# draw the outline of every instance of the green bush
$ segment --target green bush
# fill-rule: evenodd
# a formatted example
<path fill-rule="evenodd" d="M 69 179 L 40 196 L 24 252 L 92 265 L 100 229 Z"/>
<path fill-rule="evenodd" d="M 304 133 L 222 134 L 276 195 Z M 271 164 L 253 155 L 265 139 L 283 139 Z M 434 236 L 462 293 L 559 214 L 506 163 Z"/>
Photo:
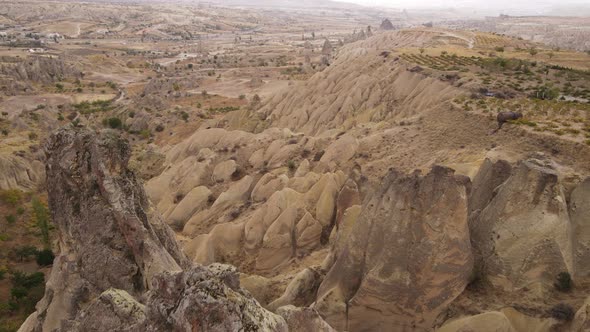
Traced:
<path fill-rule="evenodd" d="M 54 260 L 55 256 L 51 250 L 49 249 L 43 249 L 45 250 L 38 251 L 36 254 L 36 261 L 39 266 L 47 266 L 52 265 Z"/>
<path fill-rule="evenodd" d="M 122 122 L 119 118 L 113 117 L 112 118 L 108 118 L 103 121 L 103 124 L 113 129 L 118 129 L 122 128 Z"/>
<path fill-rule="evenodd" d="M 16 211 L 17 215 L 23 215 L 25 211 L 26 210 L 22 207 L 18 207 Z"/>
<path fill-rule="evenodd" d="M 11 294 L 11 298 L 18 301 L 26 296 L 28 292 L 26 291 L 28 290 L 23 287 L 19 286 L 15 287 L 13 287 L 10 292 Z"/>
<path fill-rule="evenodd" d="M 554 286 L 558 291 L 565 292 L 570 292 L 573 287 L 573 282 L 569 273 L 567 272 L 562 272 L 558 274 L 556 282 L 555 281 Z"/>
<path fill-rule="evenodd" d="M 14 249 L 13 250 L 14 253 L 20 261 L 25 261 L 29 259 L 31 257 L 37 255 L 38 250 L 34 246 L 28 245 L 24 245 L 26 246 L 21 246 Z"/>
<path fill-rule="evenodd" d="M 14 287 L 22 287 L 28 290 L 36 286 L 43 284 L 45 279 L 43 272 L 37 272 L 30 274 L 24 272 L 18 271 L 14 271 L 11 276 L 11 281 Z"/>
<path fill-rule="evenodd" d="M 2 269 L 0 269 L 0 281 L 5 279 L 6 271 Z"/>

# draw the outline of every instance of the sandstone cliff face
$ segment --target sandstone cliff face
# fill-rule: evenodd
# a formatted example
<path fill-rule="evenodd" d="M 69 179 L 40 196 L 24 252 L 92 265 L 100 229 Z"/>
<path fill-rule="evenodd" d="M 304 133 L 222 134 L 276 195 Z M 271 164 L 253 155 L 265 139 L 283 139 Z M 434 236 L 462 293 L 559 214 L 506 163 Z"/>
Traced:
<path fill-rule="evenodd" d="M 383 181 L 383 187 L 363 204 L 363 208 L 345 245 L 319 289 L 315 307 L 337 330 L 364 331 L 392 330 L 409 331 L 429 329 L 439 312 L 462 292 L 467 283 L 473 264 L 467 220 L 467 200 L 465 187 L 455 177 L 452 170 L 435 166 L 429 174 L 422 176 L 416 173 L 409 176 L 404 176 L 394 171 Z"/>
<path fill-rule="evenodd" d="M 571 227 L 563 188 L 556 170 L 548 160 L 530 159 L 520 163 L 505 182 L 495 189 L 496 194 L 479 214 L 471 221 L 472 241 L 478 270 L 496 286 L 509 291 L 514 289 L 536 284 L 551 286 L 559 272 L 568 272 L 574 274 Z"/>
<path fill-rule="evenodd" d="M 570 198 L 569 206 L 569 212 L 571 220 L 574 239 L 574 259 L 576 276 L 585 277 L 590 275 L 590 265 L 587 263 L 590 262 L 590 177 L 577 186 L 573 191 Z"/>
<path fill-rule="evenodd" d="M 37 310 L 25 323 L 19 331 L 107 331 L 114 327 L 120 331 L 200 330 L 219 331 L 256 329 L 274 331 L 286 331 L 284 319 L 265 310 L 250 296 L 241 291 L 235 267 L 220 265 L 210 267 L 192 266 L 179 248 L 171 230 L 151 208 L 141 185 L 127 166 L 130 150 L 128 144 L 113 132 L 106 131 L 99 134 L 83 129 L 63 129 L 52 135 L 47 146 L 47 169 L 50 207 L 53 219 L 60 233 L 60 254 L 56 259 L 47 284 L 45 297 L 37 304 Z"/>
<path fill-rule="evenodd" d="M 30 162 L 18 156 L 0 156 L 0 189 L 9 189 L 32 190 L 40 182 L 44 175 L 42 171 L 42 163 L 34 161 L 35 162 Z"/>

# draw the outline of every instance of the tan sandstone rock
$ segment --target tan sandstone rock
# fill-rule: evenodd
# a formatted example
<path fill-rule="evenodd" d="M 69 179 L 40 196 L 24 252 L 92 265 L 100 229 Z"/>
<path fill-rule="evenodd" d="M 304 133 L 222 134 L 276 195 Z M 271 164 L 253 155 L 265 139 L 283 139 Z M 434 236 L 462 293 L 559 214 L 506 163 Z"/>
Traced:
<path fill-rule="evenodd" d="M 393 171 L 384 179 L 382 187 L 365 204 L 344 248 L 319 288 L 315 308 L 325 317 L 327 322 L 338 330 L 365 331 L 398 330 L 427 330 L 431 327 L 437 315 L 456 297 L 461 293 L 467 284 L 473 264 L 467 220 L 467 200 L 465 187 L 457 181 L 451 169 L 435 166 L 428 175 L 422 176 L 415 174 L 405 176 Z"/>

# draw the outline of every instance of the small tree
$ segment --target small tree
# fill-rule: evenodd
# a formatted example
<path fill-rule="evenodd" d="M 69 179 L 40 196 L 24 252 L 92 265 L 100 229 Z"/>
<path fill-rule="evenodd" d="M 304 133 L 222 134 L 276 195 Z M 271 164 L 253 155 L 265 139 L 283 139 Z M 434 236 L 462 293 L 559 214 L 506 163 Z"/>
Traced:
<path fill-rule="evenodd" d="M 40 201 L 36 196 L 32 200 L 32 206 L 33 212 L 37 227 L 38 227 L 41 233 L 42 240 L 46 248 L 49 248 L 50 244 L 49 233 L 49 215 L 48 210 L 45 204 Z"/>
<path fill-rule="evenodd" d="M 530 48 L 532 49 L 529 49 L 529 54 L 534 57 L 537 53 L 538 55 L 538 51 L 534 48 Z"/>
<path fill-rule="evenodd" d="M 49 249 L 43 249 L 45 250 L 38 251 L 36 255 L 36 261 L 39 266 L 47 266 L 52 265 L 54 260 L 55 256 L 51 250 Z"/>
<path fill-rule="evenodd" d="M 20 262 L 24 261 L 33 256 L 37 254 L 37 250 L 34 246 L 26 245 L 24 246 L 18 247 L 12 250 L 17 257 Z"/>

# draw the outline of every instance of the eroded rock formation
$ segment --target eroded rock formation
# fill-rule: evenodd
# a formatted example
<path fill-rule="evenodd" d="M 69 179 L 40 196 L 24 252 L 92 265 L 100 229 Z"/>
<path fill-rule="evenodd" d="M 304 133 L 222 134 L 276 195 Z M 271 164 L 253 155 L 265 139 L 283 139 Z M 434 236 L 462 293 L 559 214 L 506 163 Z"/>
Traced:
<path fill-rule="evenodd" d="M 514 289 L 536 284 L 550 286 L 560 272 L 568 272 L 573 276 L 572 234 L 564 190 L 556 170 L 550 161 L 542 159 L 530 159 L 519 163 L 505 183 L 494 189 L 495 195 L 470 224 L 475 255 L 478 270 L 496 286 L 510 291 Z"/>
<path fill-rule="evenodd" d="M 170 228 L 162 222 L 158 214 L 151 208 L 141 185 L 127 166 L 130 152 L 129 145 L 114 132 L 106 131 L 97 134 L 85 129 L 61 129 L 51 137 L 47 146 L 47 168 L 50 206 L 53 219 L 60 233 L 59 243 L 60 254 L 55 260 L 44 298 L 37 304 L 37 311 L 28 318 L 19 331 L 106 331 L 114 329 L 121 331 L 160 331 L 164 330 L 187 331 L 204 330 L 208 331 L 251 330 L 287 331 L 284 319 L 265 310 L 251 296 L 240 289 L 237 271 L 233 266 L 215 264 L 209 267 L 193 266 L 181 251 Z"/>
<path fill-rule="evenodd" d="M 465 186 L 457 180 L 451 169 L 435 166 L 430 173 L 424 176 L 417 173 L 408 176 L 392 171 L 383 182 L 383 186 L 366 202 L 343 249 L 320 287 L 315 307 L 337 330 L 364 331 L 389 330 L 425 330 L 431 327 L 438 313 L 464 290 L 473 265 L 467 221 L 467 199 Z"/>

